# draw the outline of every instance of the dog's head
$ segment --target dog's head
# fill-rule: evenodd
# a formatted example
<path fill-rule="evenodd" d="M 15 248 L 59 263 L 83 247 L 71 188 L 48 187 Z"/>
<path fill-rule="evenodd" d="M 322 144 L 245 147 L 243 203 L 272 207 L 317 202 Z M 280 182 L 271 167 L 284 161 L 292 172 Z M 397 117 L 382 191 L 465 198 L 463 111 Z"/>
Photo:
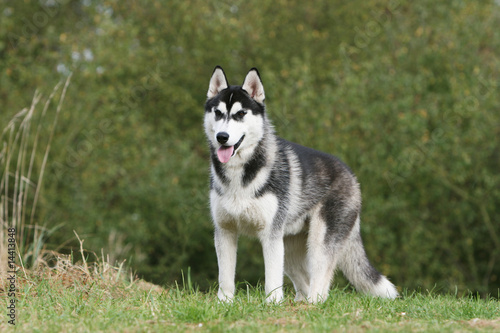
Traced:
<path fill-rule="evenodd" d="M 221 67 L 217 66 L 212 75 L 209 85 L 205 107 L 205 117 L 204 121 L 205 131 L 212 149 L 217 155 L 219 162 L 228 163 L 232 157 L 245 150 L 253 149 L 264 135 L 265 109 L 264 101 L 265 97 L 264 90 L 258 71 L 255 67 L 249 71 L 242 86 L 230 86 L 224 72 Z"/>

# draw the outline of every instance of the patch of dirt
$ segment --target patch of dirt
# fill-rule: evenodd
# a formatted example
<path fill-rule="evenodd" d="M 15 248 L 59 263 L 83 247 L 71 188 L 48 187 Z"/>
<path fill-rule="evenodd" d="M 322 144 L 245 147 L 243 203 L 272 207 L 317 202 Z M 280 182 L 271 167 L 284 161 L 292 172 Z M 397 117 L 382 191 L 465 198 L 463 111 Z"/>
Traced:
<path fill-rule="evenodd" d="M 470 327 L 477 328 L 488 328 L 499 329 L 500 331 L 500 318 L 490 320 L 488 319 L 484 319 L 474 318 L 468 321 L 461 321 L 461 322 L 470 326 Z"/>

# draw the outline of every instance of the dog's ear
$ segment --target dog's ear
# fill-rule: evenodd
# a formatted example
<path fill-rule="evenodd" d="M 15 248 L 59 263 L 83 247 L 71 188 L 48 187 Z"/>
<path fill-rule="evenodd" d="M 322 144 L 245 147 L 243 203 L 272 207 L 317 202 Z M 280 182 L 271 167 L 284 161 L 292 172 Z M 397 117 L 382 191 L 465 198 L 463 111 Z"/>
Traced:
<path fill-rule="evenodd" d="M 218 94 L 229 86 L 227 79 L 223 70 L 220 66 L 216 66 L 213 73 L 209 84 L 209 88 L 207 94 L 207 98 L 212 98 Z"/>
<path fill-rule="evenodd" d="M 256 68 L 252 68 L 248 73 L 243 83 L 242 87 L 254 100 L 260 103 L 263 103 L 265 99 L 265 95 L 263 85 L 258 71 Z"/>

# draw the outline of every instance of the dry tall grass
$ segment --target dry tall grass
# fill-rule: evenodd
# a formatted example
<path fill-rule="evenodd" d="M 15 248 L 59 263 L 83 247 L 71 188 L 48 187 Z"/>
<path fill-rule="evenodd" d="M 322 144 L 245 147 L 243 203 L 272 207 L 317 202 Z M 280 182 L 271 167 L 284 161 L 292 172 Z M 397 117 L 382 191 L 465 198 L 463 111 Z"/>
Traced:
<path fill-rule="evenodd" d="M 36 284 L 36 280 L 42 279 L 56 281 L 65 285 L 86 285 L 90 282 L 108 286 L 124 282 L 130 286 L 135 285 L 148 290 L 161 288 L 135 278 L 130 270 L 124 269 L 124 261 L 117 266 L 112 265 L 109 256 L 99 255 L 84 250 L 83 242 L 75 231 L 75 235 L 80 244 L 78 254 L 83 259 L 76 264 L 73 255 L 64 255 L 45 248 L 44 243 L 45 236 L 52 231 L 38 223 L 36 212 L 52 142 L 59 117 L 71 77 L 70 74 L 63 86 L 62 82 L 56 85 L 44 103 L 43 108 L 39 107 L 42 95 L 35 91 L 31 106 L 17 113 L 3 130 L 0 137 L 0 165 L 2 172 L 0 182 L 0 292 L 5 290 L 8 267 L 8 249 L 9 229 L 16 228 L 16 267 L 22 271 L 18 274 L 20 284 Z M 52 123 L 48 131 L 44 131 L 43 126 L 50 116 L 51 104 L 59 94 L 59 101 L 52 115 Z M 35 118 L 38 121 L 34 135 L 32 129 Z M 41 114 L 36 118 L 36 114 L 41 108 Z M 43 153 L 43 159 L 35 160 Z M 93 262 L 88 262 L 89 257 Z"/>
<path fill-rule="evenodd" d="M 3 286 L 8 264 L 7 258 L 8 244 L 8 229 L 15 228 L 16 254 L 16 263 L 24 268 L 25 264 L 35 267 L 42 257 L 43 243 L 43 237 L 47 230 L 38 224 L 36 210 L 54 134 L 70 80 L 71 74 L 66 80 L 61 92 L 62 82 L 55 86 L 53 90 L 44 103 L 43 108 L 39 107 L 42 96 L 37 90 L 34 95 L 31 106 L 22 110 L 15 115 L 3 130 L 0 137 L 0 168 L 1 172 L 0 187 L 0 281 Z M 50 116 L 51 104 L 59 92 L 59 100 L 54 112 L 51 126 L 48 133 L 48 138 L 42 138 L 44 120 Z M 43 160 L 35 166 L 36 156 L 43 152 Z M 35 118 L 38 122 L 33 133 Z M 36 115 L 41 108 L 41 115 Z M 46 142 L 44 147 L 42 141 Z"/>

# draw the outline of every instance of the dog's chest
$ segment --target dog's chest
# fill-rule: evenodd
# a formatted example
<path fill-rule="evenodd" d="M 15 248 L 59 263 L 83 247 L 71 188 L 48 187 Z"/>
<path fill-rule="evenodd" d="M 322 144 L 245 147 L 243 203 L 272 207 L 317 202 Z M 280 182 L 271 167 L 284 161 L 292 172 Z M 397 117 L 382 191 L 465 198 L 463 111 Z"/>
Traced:
<path fill-rule="evenodd" d="M 267 193 L 261 196 L 256 197 L 241 188 L 239 191 L 228 191 L 221 194 L 211 190 L 211 205 L 214 221 L 220 227 L 232 229 L 237 229 L 239 233 L 257 237 L 259 233 L 266 232 L 270 227 L 278 210 L 278 198 L 271 193 Z"/>

